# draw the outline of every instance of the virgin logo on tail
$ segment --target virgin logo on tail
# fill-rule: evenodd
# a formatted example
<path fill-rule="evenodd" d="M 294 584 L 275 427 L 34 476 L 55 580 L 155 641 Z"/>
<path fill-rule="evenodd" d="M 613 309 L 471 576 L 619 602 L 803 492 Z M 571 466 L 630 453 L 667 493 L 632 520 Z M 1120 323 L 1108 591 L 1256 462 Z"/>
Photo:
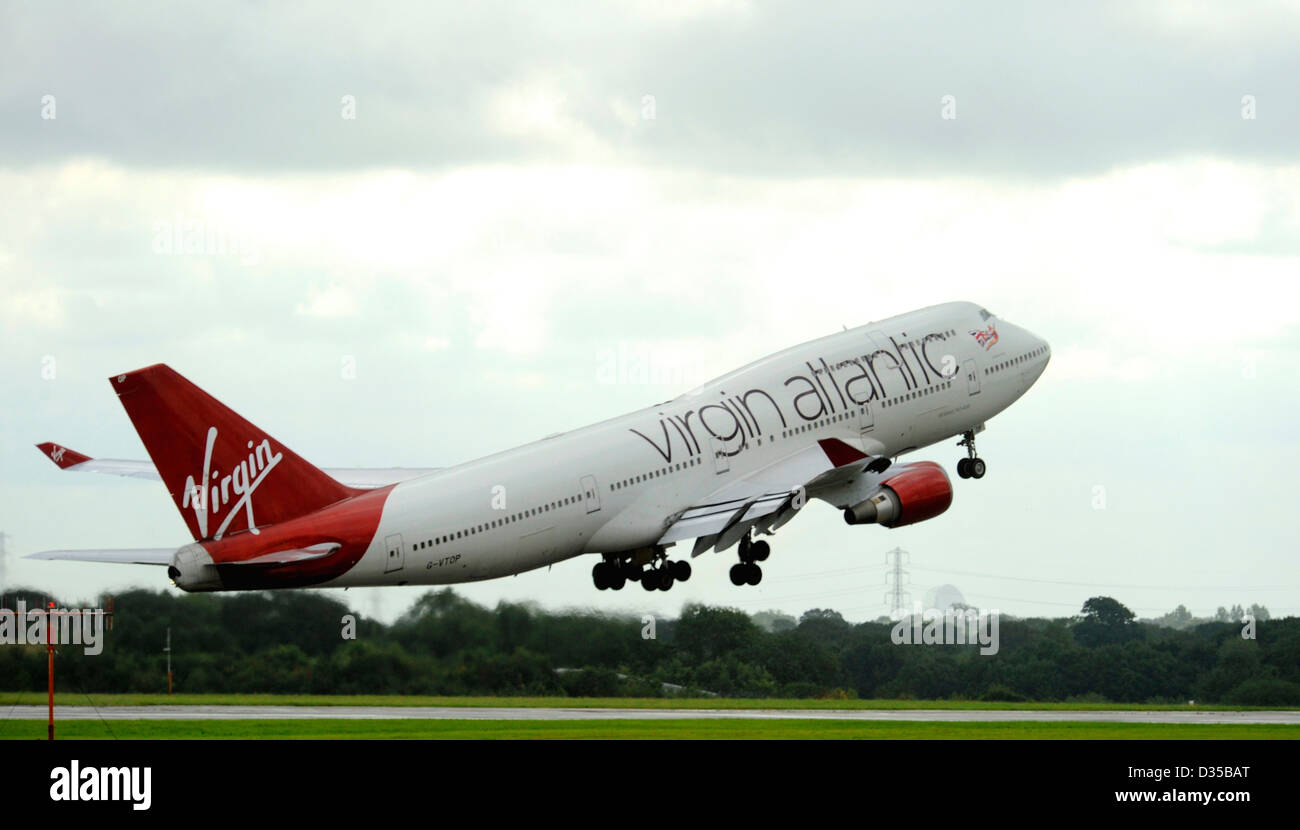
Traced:
<path fill-rule="evenodd" d="M 219 514 L 228 507 L 228 513 L 211 538 L 221 539 L 231 522 L 242 508 L 247 519 L 248 529 L 255 534 L 259 533 L 256 523 L 252 495 L 270 472 L 283 459 L 283 454 L 272 450 L 269 440 L 264 438 L 255 448 L 252 440 L 247 442 L 249 456 L 222 478 L 220 471 L 211 469 L 213 451 L 218 434 L 217 427 L 211 426 L 207 434 L 203 470 L 198 482 L 189 474 L 185 481 L 182 508 L 192 507 L 202 538 L 208 538 L 208 522 L 210 514 Z"/>

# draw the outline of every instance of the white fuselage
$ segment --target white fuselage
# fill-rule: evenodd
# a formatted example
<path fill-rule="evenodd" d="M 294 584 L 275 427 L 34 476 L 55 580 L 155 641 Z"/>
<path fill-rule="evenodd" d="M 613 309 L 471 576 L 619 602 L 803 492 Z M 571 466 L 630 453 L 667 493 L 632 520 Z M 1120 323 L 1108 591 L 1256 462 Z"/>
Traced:
<path fill-rule="evenodd" d="M 678 514 L 728 483 L 827 438 L 836 438 L 874 456 L 894 457 L 978 428 L 1021 396 L 1043 371 L 1051 352 L 1044 340 L 967 302 L 934 306 L 821 338 L 771 355 L 661 404 L 400 483 L 388 495 L 372 545 L 357 565 L 324 586 L 462 583 L 519 573 L 582 554 L 624 551 L 655 545 Z"/>

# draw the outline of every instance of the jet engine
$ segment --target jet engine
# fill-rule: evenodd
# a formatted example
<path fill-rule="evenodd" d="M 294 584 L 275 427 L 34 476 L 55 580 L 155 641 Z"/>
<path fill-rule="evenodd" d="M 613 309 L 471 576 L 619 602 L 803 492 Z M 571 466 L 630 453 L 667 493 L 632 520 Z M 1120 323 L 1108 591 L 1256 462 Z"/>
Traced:
<path fill-rule="evenodd" d="M 953 495 L 950 481 L 944 469 L 938 463 L 923 461 L 904 465 L 876 488 L 868 498 L 845 509 L 844 514 L 845 520 L 849 525 L 876 523 L 892 528 L 927 520 L 943 513 L 951 504 Z"/>

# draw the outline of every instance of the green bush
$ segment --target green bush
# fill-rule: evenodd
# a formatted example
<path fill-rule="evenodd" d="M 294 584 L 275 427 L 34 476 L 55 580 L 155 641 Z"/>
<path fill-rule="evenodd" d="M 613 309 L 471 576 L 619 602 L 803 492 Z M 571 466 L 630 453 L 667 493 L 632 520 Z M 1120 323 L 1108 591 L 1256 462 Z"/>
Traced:
<path fill-rule="evenodd" d="M 1274 677 L 1257 677 L 1243 682 L 1226 695 L 1224 702 L 1236 705 L 1259 706 L 1291 706 L 1300 705 L 1300 684 Z"/>
<path fill-rule="evenodd" d="M 990 686 L 980 695 L 979 700 L 989 702 L 1022 702 L 1026 700 L 1024 696 L 1017 693 L 1009 687 L 999 684 L 995 684 Z"/>

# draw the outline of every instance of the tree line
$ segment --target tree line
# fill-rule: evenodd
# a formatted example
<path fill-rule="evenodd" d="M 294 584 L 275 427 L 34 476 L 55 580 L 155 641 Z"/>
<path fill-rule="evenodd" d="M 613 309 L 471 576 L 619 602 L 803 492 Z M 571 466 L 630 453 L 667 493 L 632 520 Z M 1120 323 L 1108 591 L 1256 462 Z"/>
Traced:
<path fill-rule="evenodd" d="M 56 675 L 61 691 L 104 692 L 166 692 L 164 641 L 170 626 L 176 692 L 205 693 L 415 694 L 434 695 L 652 696 L 680 693 L 748 697 L 829 697 L 1185 703 L 1189 701 L 1251 705 L 1300 705 L 1300 618 L 1259 619 L 1246 639 L 1241 622 L 1206 620 L 1176 628 L 1140 620 L 1114 598 L 1094 597 L 1070 618 L 1000 618 L 998 654 L 981 657 L 978 645 L 895 645 L 889 620 L 852 624 L 834 610 L 812 609 L 797 620 L 704 605 L 688 605 L 677 618 L 655 620 L 582 611 L 552 611 L 508 601 L 488 609 L 446 589 L 426 593 L 392 625 L 354 613 L 332 592 L 302 591 L 182 595 L 136 589 L 114 597 L 114 622 L 101 655 L 88 656 L 78 646 L 59 646 Z M 44 646 L 2 645 L 0 649 L 0 691 L 43 690 L 47 681 Z M 46 598 L 20 590 L 5 597 L 9 609 L 20 596 L 33 608 Z"/>

